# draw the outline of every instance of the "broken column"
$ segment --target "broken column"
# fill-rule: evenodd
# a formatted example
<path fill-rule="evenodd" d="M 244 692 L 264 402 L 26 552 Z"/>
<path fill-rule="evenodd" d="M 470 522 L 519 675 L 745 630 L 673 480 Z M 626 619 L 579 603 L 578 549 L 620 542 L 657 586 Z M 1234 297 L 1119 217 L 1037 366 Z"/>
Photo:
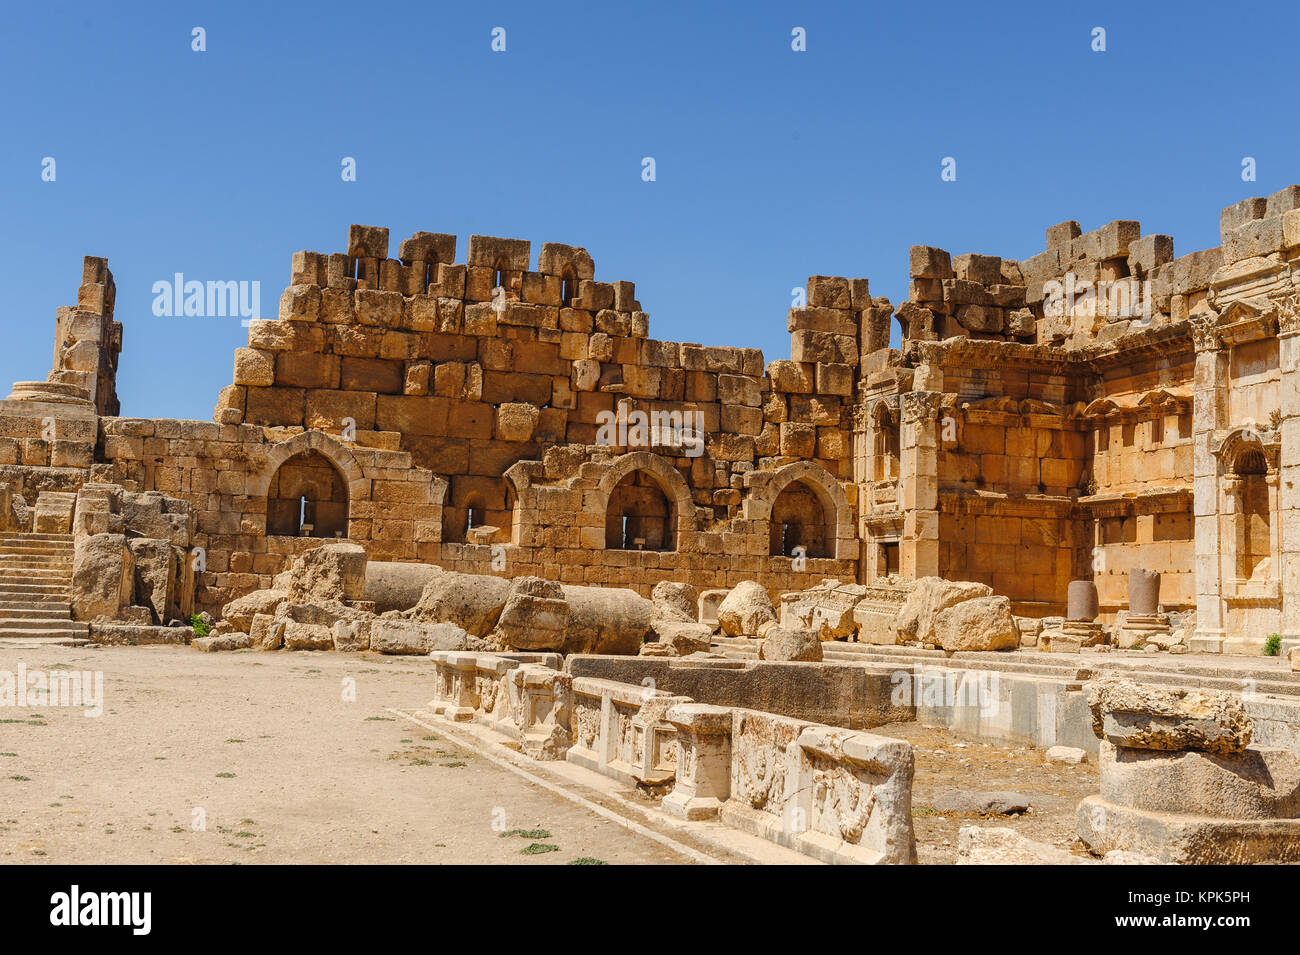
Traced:
<path fill-rule="evenodd" d="M 1081 580 L 1070 581 L 1067 590 L 1067 614 L 1059 632 L 1060 636 L 1048 642 L 1048 649 L 1054 652 L 1074 652 L 1081 648 L 1104 643 L 1106 638 L 1104 629 L 1096 620 L 1099 609 L 1098 591 L 1093 580 Z"/>
<path fill-rule="evenodd" d="M 1160 649 L 1167 649 L 1173 644 L 1172 631 L 1167 614 L 1160 612 L 1160 573 L 1142 568 L 1132 568 L 1129 573 L 1129 604 L 1127 613 L 1117 622 L 1116 635 L 1117 646 L 1122 649 L 1130 649 L 1153 645 Z"/>
<path fill-rule="evenodd" d="M 1077 810 L 1077 835 L 1098 855 L 1117 849 L 1137 852 L 1170 864 L 1228 864 L 1300 861 L 1300 756 L 1281 748 L 1250 746 L 1252 725 L 1239 698 L 1227 693 L 1166 688 L 1113 679 L 1095 682 L 1088 692 L 1094 731 L 1100 740 L 1100 794 L 1083 799 Z"/>

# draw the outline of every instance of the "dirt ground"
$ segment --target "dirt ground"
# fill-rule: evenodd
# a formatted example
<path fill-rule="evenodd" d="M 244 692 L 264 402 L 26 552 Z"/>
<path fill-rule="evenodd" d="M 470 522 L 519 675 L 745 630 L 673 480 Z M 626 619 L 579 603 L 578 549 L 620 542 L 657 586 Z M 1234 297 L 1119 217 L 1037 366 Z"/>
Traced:
<path fill-rule="evenodd" d="M 1075 834 L 1075 808 L 1082 798 L 1100 791 L 1095 759 L 1080 765 L 1047 764 L 1043 751 L 1026 746 L 995 745 L 956 736 L 944 730 L 926 727 L 916 723 L 897 723 L 875 728 L 871 732 L 912 742 L 916 756 L 912 804 L 919 863 L 924 864 L 951 864 L 957 861 L 957 830 L 968 825 L 1010 828 L 1029 838 L 1083 855 L 1087 855 Z M 931 807 L 935 796 L 947 790 L 991 791 L 1006 790 L 1029 796 L 1029 811 L 1015 815 L 983 816 L 971 814 L 938 813 Z"/>
<path fill-rule="evenodd" d="M 102 670 L 104 714 L 90 718 L 74 707 L 0 707 L 0 863 L 464 863 L 563 864 L 592 859 L 608 863 L 681 863 L 683 857 L 437 738 L 436 734 L 384 711 L 387 707 L 419 708 L 432 696 L 432 667 L 423 659 L 330 653 L 204 654 L 187 647 L 0 649 L 0 671 Z M 355 703 L 343 700 L 346 678 L 355 680 Z"/>
<path fill-rule="evenodd" d="M 487 863 L 500 864 L 683 863 L 683 857 L 388 712 L 387 708 L 420 709 L 432 694 L 430 665 L 422 659 L 333 653 L 203 654 L 186 647 L 0 648 L 0 678 L 24 665 L 28 672 L 102 671 L 103 713 L 91 718 L 80 708 L 0 706 L 0 863 Z M 1074 805 L 1097 788 L 1096 765 L 1047 766 L 1040 750 L 986 744 L 910 723 L 880 727 L 875 732 L 911 741 L 917 750 L 913 806 L 919 861 L 926 865 L 955 862 L 957 831 L 963 825 L 1007 826 L 1035 839 L 1081 852 L 1073 833 Z M 935 813 L 932 798 L 947 789 L 1014 790 L 1030 797 L 1031 810 L 1018 816 L 978 817 Z"/>

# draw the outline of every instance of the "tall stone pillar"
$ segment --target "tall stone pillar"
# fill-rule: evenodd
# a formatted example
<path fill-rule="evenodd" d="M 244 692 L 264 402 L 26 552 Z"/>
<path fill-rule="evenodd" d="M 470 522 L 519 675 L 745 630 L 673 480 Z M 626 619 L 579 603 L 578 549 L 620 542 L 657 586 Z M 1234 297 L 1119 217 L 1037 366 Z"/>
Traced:
<path fill-rule="evenodd" d="M 1292 648 L 1300 645 L 1300 535 L 1294 532 L 1300 525 L 1300 290 L 1289 284 L 1284 290 L 1273 298 L 1278 308 L 1279 326 L 1280 411 L 1281 415 L 1277 521 L 1272 522 L 1278 538 L 1274 552 L 1281 557 L 1278 572 L 1281 589 L 1281 632 L 1284 656 Z"/>
<path fill-rule="evenodd" d="M 913 578 L 939 575 L 938 454 L 939 448 L 939 422 L 937 417 L 942 396 L 939 392 L 912 391 L 902 395 L 902 414 L 900 440 L 900 471 L 899 496 L 904 519 L 900 555 L 900 569 L 903 576 Z"/>
<path fill-rule="evenodd" d="M 1193 413 L 1194 473 L 1193 498 L 1197 623 L 1196 631 L 1189 642 L 1189 649 L 1202 652 L 1221 652 L 1225 635 L 1221 594 L 1223 567 L 1222 524 L 1219 513 L 1218 460 L 1212 450 L 1215 432 L 1226 426 L 1228 410 L 1229 357 L 1216 328 L 1217 315 L 1192 318 L 1193 341 L 1196 352 Z"/>

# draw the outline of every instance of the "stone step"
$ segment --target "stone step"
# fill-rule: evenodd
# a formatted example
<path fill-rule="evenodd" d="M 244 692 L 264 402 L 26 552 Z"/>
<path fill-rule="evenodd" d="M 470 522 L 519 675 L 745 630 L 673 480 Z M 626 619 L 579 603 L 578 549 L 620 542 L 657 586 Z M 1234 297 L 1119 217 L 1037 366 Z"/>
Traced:
<path fill-rule="evenodd" d="M 26 618 L 0 617 L 0 630 L 25 630 L 66 629 L 85 629 L 86 624 L 73 621 L 69 618 Z"/>
<path fill-rule="evenodd" d="M 71 597 L 71 587 L 66 585 L 40 584 L 34 584 L 20 585 L 15 584 L 0 587 L 0 600 L 23 600 L 33 598 L 70 601 Z"/>
<path fill-rule="evenodd" d="M 29 603 L 25 604 L 0 601 L 0 619 L 70 619 L 70 606 L 67 602 Z"/>
<path fill-rule="evenodd" d="M 81 647 L 91 645 L 88 636 L 60 635 L 35 636 L 28 634 L 7 636 L 0 632 L 0 649 L 40 649 L 51 646 Z"/>
<path fill-rule="evenodd" d="M 47 639 L 59 639 L 76 638 L 88 640 L 89 629 L 87 624 L 82 623 L 61 627 L 51 627 L 31 629 L 0 627 L 0 639 L 8 638 Z"/>
<path fill-rule="evenodd" d="M 50 580 L 71 579 L 72 575 L 69 571 L 56 568 L 25 568 L 21 570 L 4 568 L 0 570 L 0 584 L 11 581 L 21 582 L 26 578 L 33 578 L 41 580 Z"/>

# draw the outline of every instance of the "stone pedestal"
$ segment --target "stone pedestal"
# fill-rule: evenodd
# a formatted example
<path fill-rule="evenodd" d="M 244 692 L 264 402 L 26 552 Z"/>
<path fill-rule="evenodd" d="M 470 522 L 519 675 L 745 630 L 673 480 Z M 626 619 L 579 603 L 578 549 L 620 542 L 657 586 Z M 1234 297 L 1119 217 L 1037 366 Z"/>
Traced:
<path fill-rule="evenodd" d="M 666 713 L 666 718 L 676 729 L 677 756 L 675 785 L 673 790 L 662 802 L 661 807 L 665 812 L 686 820 L 715 819 L 722 805 L 730 796 L 730 779 L 732 712 L 729 708 L 692 703 L 675 705 Z"/>
<path fill-rule="evenodd" d="M 1167 614 L 1139 615 L 1130 613 L 1116 629 L 1116 645 L 1122 649 L 1130 649 L 1140 645 L 1151 644 L 1167 649 L 1172 642 L 1172 630 Z"/>
<path fill-rule="evenodd" d="M 1102 625 L 1094 620 L 1087 621 L 1079 620 L 1066 620 L 1062 626 L 1062 632 L 1064 639 L 1078 642 L 1081 647 L 1088 647 L 1106 643 L 1106 634 Z"/>
<path fill-rule="evenodd" d="M 1116 644 L 1121 650 L 1151 644 L 1167 650 L 1173 642 L 1168 615 L 1159 611 L 1160 576 L 1158 572 L 1135 568 L 1129 571 L 1129 608 L 1126 615 L 1117 621 Z"/>

